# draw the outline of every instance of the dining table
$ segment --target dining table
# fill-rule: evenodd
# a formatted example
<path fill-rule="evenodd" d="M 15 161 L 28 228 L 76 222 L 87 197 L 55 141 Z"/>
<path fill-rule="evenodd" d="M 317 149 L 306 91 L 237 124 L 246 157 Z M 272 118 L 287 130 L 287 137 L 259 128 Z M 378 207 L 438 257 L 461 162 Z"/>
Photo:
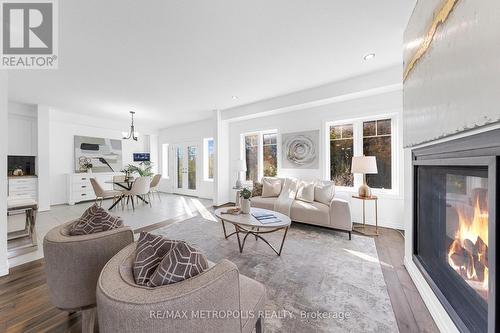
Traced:
<path fill-rule="evenodd" d="M 103 183 L 116 185 L 127 191 L 131 191 L 135 179 L 131 179 L 127 180 L 122 180 L 116 181 L 110 180 L 111 181 L 106 181 Z M 107 209 L 111 210 L 124 199 L 124 195 L 120 196 L 119 200 L 117 200 Z M 144 202 L 144 203 L 149 204 L 149 203 L 144 197 L 140 195 L 136 195 L 138 199 L 139 199 Z"/>

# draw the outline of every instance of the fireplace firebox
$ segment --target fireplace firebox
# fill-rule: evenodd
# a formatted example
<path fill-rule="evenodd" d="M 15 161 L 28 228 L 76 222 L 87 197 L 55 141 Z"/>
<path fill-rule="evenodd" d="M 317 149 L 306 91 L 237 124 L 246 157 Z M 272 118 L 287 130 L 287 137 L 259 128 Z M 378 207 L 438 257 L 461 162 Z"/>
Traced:
<path fill-rule="evenodd" d="M 500 129 L 413 150 L 414 185 L 414 251 L 413 260 L 456 325 L 461 332 L 495 332 L 496 326 L 496 216 L 498 180 L 498 171 L 497 166 L 500 160 Z"/>

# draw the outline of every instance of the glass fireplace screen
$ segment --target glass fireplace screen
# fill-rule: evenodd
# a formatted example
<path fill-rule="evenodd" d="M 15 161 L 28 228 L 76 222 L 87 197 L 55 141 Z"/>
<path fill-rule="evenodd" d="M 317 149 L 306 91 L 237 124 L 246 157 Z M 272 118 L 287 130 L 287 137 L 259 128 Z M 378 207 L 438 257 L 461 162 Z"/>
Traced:
<path fill-rule="evenodd" d="M 439 291 L 439 297 L 447 309 L 451 308 L 471 331 L 486 331 L 487 325 L 489 286 L 488 237 L 488 168 L 480 166 L 431 166 L 419 165 L 417 169 L 416 216 L 415 255 L 423 270 L 432 281 Z"/>

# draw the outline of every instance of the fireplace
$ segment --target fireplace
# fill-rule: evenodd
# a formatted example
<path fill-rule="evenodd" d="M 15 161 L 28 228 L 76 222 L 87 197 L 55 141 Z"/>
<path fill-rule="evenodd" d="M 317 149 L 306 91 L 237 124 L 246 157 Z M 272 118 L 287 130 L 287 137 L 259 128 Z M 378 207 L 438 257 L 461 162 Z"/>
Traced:
<path fill-rule="evenodd" d="M 500 131 L 492 131 L 418 149 L 413 151 L 414 182 L 414 261 L 455 324 L 461 332 L 495 332 L 496 322 L 496 225 L 495 215 L 498 204 L 496 193 L 498 186 L 497 164 L 500 156 Z"/>

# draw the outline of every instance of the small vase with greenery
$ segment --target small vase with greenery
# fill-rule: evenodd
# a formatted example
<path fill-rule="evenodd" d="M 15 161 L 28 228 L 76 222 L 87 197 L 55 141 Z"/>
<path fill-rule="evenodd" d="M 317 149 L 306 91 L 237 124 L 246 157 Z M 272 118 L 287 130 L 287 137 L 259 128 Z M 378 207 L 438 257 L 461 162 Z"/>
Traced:
<path fill-rule="evenodd" d="M 241 212 L 244 214 L 249 214 L 250 212 L 251 204 L 250 200 L 252 193 L 248 188 L 245 188 L 241 190 L 240 195 L 240 200 Z"/>

